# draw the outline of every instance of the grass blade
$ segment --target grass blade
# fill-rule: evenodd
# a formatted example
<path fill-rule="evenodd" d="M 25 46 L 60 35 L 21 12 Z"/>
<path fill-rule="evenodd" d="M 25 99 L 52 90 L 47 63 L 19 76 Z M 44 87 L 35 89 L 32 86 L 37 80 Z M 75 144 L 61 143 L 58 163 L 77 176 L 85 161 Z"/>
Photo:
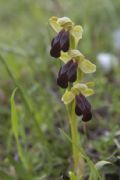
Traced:
<path fill-rule="evenodd" d="M 11 98 L 11 121 L 13 134 L 15 138 L 17 146 L 17 148 L 20 159 L 22 162 L 25 168 L 28 168 L 27 162 L 24 156 L 23 151 L 21 145 L 19 141 L 19 130 L 18 129 L 19 125 L 18 120 L 16 107 L 14 99 L 16 91 L 17 91 L 17 87 L 13 92 Z"/>

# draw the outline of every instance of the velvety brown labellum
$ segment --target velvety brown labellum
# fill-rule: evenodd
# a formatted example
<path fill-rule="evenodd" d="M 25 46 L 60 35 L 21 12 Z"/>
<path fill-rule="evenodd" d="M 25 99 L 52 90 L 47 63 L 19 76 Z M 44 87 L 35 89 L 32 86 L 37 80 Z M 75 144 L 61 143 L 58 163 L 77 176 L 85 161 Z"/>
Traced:
<path fill-rule="evenodd" d="M 74 82 L 76 80 L 77 76 L 77 63 L 72 60 L 69 61 L 61 67 L 58 74 L 57 83 L 60 87 L 65 88 L 67 88 L 68 84 L 68 82 Z"/>
<path fill-rule="evenodd" d="M 67 52 L 69 49 L 69 32 L 68 31 L 64 31 L 64 33 L 62 33 L 60 40 L 60 44 L 61 50 L 64 50 L 62 51 Z"/>
<path fill-rule="evenodd" d="M 76 95 L 75 102 L 75 111 L 76 115 L 81 116 L 82 115 L 83 116 L 82 119 L 83 121 L 87 121 L 91 120 L 92 117 L 91 106 L 87 99 L 85 97 L 85 95 L 84 97 L 81 93 L 78 95 Z"/>
<path fill-rule="evenodd" d="M 69 67 L 68 74 L 67 72 L 68 76 L 68 81 L 70 82 L 74 82 L 77 78 L 77 66 L 78 66 L 77 62 L 73 62 L 73 60 L 71 64 Z"/>
<path fill-rule="evenodd" d="M 59 71 L 58 78 L 57 79 L 57 83 L 60 87 L 65 88 L 69 87 L 68 86 L 68 80 L 67 73 L 64 68 L 61 67 Z"/>
<path fill-rule="evenodd" d="M 51 43 L 51 48 L 50 52 L 51 56 L 56 58 L 60 57 L 60 54 L 61 50 L 65 52 L 67 52 L 69 49 L 69 32 L 64 30 L 63 28 L 57 35 L 55 38 L 54 37 Z"/>

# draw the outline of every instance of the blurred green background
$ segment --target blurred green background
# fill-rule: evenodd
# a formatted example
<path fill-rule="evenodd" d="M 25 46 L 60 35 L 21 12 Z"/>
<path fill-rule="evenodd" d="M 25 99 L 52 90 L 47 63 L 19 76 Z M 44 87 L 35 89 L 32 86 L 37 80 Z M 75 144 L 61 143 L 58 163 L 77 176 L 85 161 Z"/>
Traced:
<path fill-rule="evenodd" d="M 55 34 L 48 23 L 48 19 L 54 15 L 59 17 L 66 16 L 70 17 L 74 22 L 83 26 L 84 30 L 83 37 L 79 45 L 80 51 L 89 59 L 97 65 L 97 72 L 87 79 L 95 81 L 95 95 L 89 99 L 93 107 L 93 120 L 88 123 L 88 138 L 83 131 L 83 124 L 79 122 L 79 130 L 82 135 L 82 140 L 85 151 L 94 162 L 101 160 L 109 160 L 114 163 L 118 161 L 120 145 L 120 68 L 119 64 L 120 58 L 120 0 L 71 0 L 67 1 L 61 0 L 0 0 L 0 180 L 47 180 L 59 179 L 61 174 L 65 173 L 72 167 L 71 158 L 71 144 L 60 132 L 61 128 L 69 135 L 69 128 L 68 121 L 64 105 L 60 102 L 63 91 L 56 84 L 56 78 L 61 62 L 50 57 L 49 52 L 51 40 Z M 18 125 L 17 129 L 19 142 L 22 152 L 23 159 L 20 157 L 18 145 L 12 131 L 10 99 L 13 90 L 18 87 L 15 97 L 15 103 L 17 111 L 18 121 Z M 108 66 L 106 67 L 100 57 L 101 52 L 103 56 L 107 56 Z M 115 164 L 111 171 L 116 172 L 117 167 Z"/>

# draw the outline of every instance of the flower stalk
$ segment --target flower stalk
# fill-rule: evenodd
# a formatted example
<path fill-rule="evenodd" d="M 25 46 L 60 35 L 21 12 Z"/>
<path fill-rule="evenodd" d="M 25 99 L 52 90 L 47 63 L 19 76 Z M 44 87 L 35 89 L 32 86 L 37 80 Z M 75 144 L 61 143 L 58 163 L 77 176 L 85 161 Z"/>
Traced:
<path fill-rule="evenodd" d="M 78 128 L 77 121 L 74 111 L 74 106 L 75 106 L 74 102 L 69 105 L 67 107 L 68 114 L 70 127 L 71 131 L 72 147 L 73 157 L 74 167 L 74 171 L 76 175 L 76 177 L 83 177 L 84 173 L 84 161 L 82 155 L 81 157 L 82 151 L 81 153 L 78 147 L 79 147 L 79 139 Z"/>

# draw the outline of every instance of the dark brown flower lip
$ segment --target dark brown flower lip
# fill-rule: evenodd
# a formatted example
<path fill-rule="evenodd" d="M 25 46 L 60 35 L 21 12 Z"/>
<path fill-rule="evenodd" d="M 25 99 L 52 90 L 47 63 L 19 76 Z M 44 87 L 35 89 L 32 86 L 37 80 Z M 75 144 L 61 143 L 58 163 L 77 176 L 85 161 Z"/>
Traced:
<path fill-rule="evenodd" d="M 50 53 L 51 56 L 55 58 L 59 58 L 60 56 L 60 47 L 59 43 L 56 43 L 54 46 L 54 48 L 51 48 Z"/>
<path fill-rule="evenodd" d="M 53 38 L 51 42 L 51 46 L 50 55 L 55 58 L 61 57 L 60 56 L 61 50 L 65 52 L 67 52 L 69 49 L 70 43 L 69 36 L 69 32 L 64 30 L 63 28 L 57 35 L 57 36 Z"/>
<path fill-rule="evenodd" d="M 68 79 L 66 71 L 63 69 L 62 70 L 62 66 L 59 71 L 58 78 L 57 79 L 57 83 L 60 87 L 65 88 L 69 87 L 68 86 Z"/>
<path fill-rule="evenodd" d="M 86 98 L 85 97 L 85 96 L 80 93 L 79 95 L 76 95 L 75 100 L 75 111 L 76 115 L 81 116 L 82 114 L 82 120 L 86 122 L 92 119 L 91 105 L 90 104 Z"/>
<path fill-rule="evenodd" d="M 69 32 L 68 31 L 64 31 L 64 33 L 62 33 L 60 40 L 60 44 L 61 50 L 64 50 L 62 51 L 67 52 L 69 49 Z"/>
<path fill-rule="evenodd" d="M 69 82 L 75 82 L 77 78 L 77 69 L 78 65 L 77 62 L 73 62 L 72 60 L 72 63 L 69 68 L 68 73 L 68 78 Z"/>
<path fill-rule="evenodd" d="M 67 88 L 68 87 L 68 83 L 71 82 L 75 82 L 75 81 L 77 78 L 77 62 L 72 61 L 74 60 L 69 60 L 68 62 L 61 67 L 58 74 L 57 83 L 60 87 L 65 88 Z"/>

